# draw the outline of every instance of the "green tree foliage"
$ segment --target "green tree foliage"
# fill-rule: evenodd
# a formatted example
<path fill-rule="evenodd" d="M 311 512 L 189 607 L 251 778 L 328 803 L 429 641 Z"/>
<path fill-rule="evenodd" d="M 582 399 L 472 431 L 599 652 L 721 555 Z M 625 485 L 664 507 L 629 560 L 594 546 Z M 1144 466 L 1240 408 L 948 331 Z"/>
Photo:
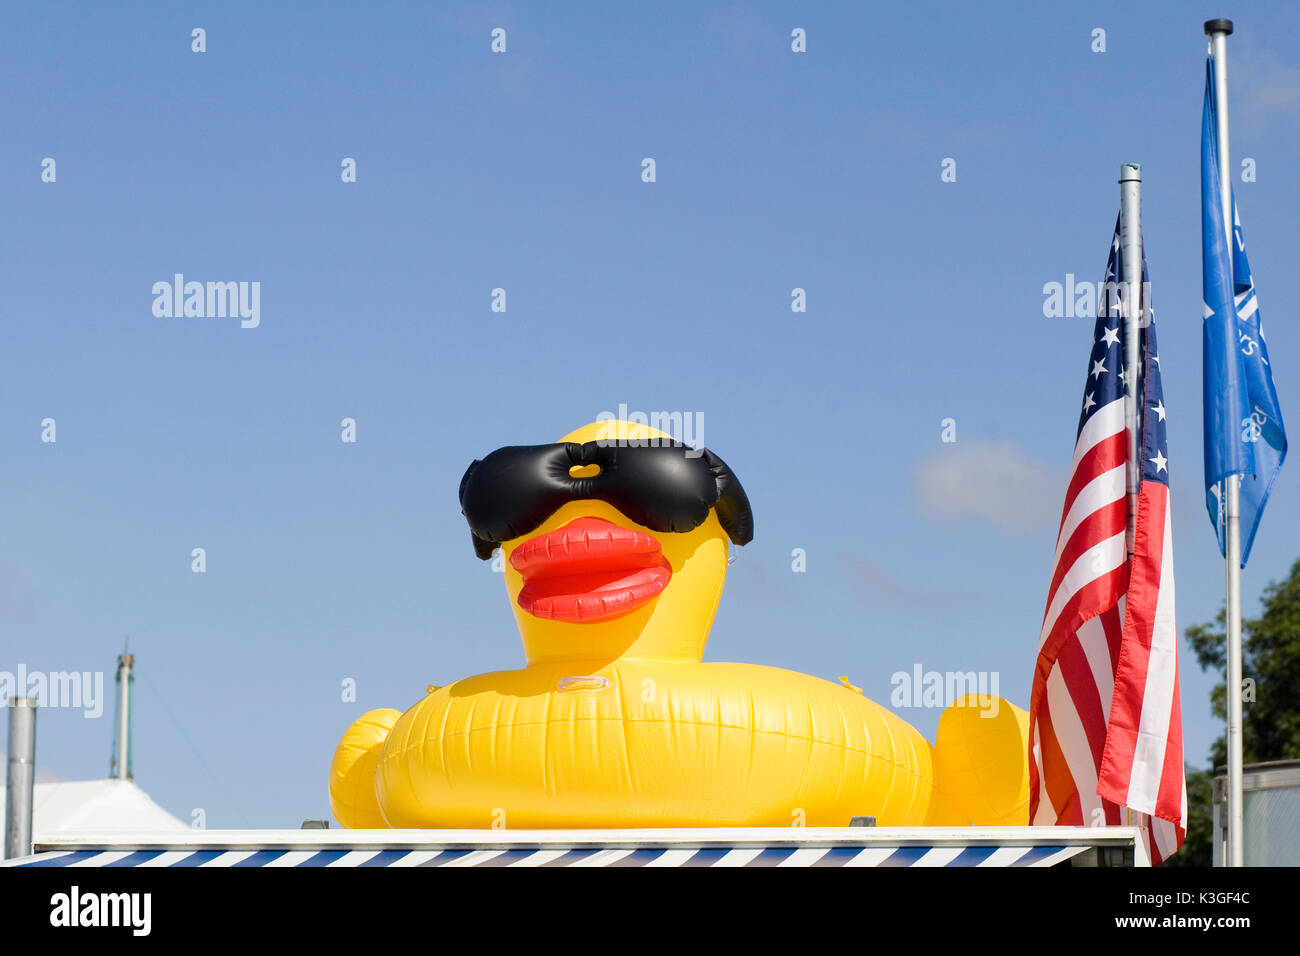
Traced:
<path fill-rule="evenodd" d="M 1260 617 L 1243 621 L 1243 762 L 1247 764 L 1273 760 L 1300 758 L 1300 561 L 1295 562 L 1287 579 L 1269 585 L 1262 594 L 1263 613 Z M 1227 763 L 1226 737 L 1218 737 L 1211 746 L 1209 770 L 1187 770 L 1188 826 L 1184 848 L 1167 863 L 1172 866 L 1211 866 L 1212 824 L 1211 788 L 1212 770 Z M 1202 669 L 1226 673 L 1225 612 L 1220 610 L 1214 623 L 1190 626 L 1184 634 Z M 1211 707 L 1213 715 L 1226 721 L 1226 686 L 1222 681 L 1211 692 Z"/>
<path fill-rule="evenodd" d="M 1263 613 L 1259 618 L 1243 621 L 1243 762 L 1249 764 L 1263 761 L 1300 758 L 1300 561 L 1295 562 L 1286 581 L 1270 584 L 1262 594 Z M 1221 609 L 1214 623 L 1191 626 L 1184 633 L 1203 670 L 1226 671 L 1225 615 Z M 1226 687 L 1220 682 L 1212 692 L 1212 713 L 1226 721 Z M 1217 738 L 1211 749 L 1212 766 L 1226 765 L 1226 738 Z"/>

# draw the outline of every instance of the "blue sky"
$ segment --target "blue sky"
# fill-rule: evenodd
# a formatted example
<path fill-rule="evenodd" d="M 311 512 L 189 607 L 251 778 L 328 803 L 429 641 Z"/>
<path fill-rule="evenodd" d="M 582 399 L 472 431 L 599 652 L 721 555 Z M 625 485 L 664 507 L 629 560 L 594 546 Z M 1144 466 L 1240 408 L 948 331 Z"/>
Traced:
<path fill-rule="evenodd" d="M 128 5 L 112 9 L 55 3 L 6 9 L 0 31 L 0 260 L 5 348 L 0 353 L 0 669 L 107 671 L 128 634 L 139 664 L 136 781 L 182 819 L 202 807 L 208 826 L 288 826 L 328 814 L 326 772 L 337 737 L 364 709 L 411 706 L 428 685 L 523 663 L 501 578 L 474 557 L 455 493 L 468 461 L 504 444 L 547 442 L 617 406 L 702 415 L 705 442 L 735 469 L 753 501 L 757 534 L 733 566 L 705 658 L 766 663 L 853 682 L 885 702 L 897 670 L 997 671 L 1003 695 L 1026 705 L 1093 320 L 1043 317 L 1044 283 L 1101 279 L 1117 208 L 1119 163 L 1143 163 L 1145 242 L 1158 314 L 1169 431 L 1180 627 L 1213 617 L 1224 579 L 1201 487 L 1199 142 L 1206 17 L 1230 16 L 1232 159 L 1255 158 L 1258 181 L 1235 185 L 1285 416 L 1299 422 L 1295 162 L 1300 150 L 1300 13 L 1287 4 L 997 5 L 594 4 Z M 40 715 L 38 758 L 45 773 L 76 780 L 107 774 L 112 701 L 99 721 L 51 708 Z M 235 318 L 156 318 L 151 287 L 179 272 L 196 281 L 260 281 L 261 325 L 245 330 Z M 1300 469 L 1284 466 L 1244 580 L 1247 613 L 1299 555 Z M 1209 715 L 1209 687 L 1184 645 L 1181 670 L 1187 757 L 1199 766 L 1219 728 Z M 900 711 L 932 739 L 938 710 Z M 494 27 L 507 30 L 507 53 L 489 51 Z M 340 181 L 342 158 L 356 159 L 357 183 Z M 40 441 L 42 419 L 57 420 L 57 443 Z M 958 442 L 940 442 L 942 419 L 956 420 Z M 793 28 L 807 30 L 807 53 L 790 51 Z M 356 419 L 356 444 L 339 440 L 343 418 Z M 206 549 L 207 573 L 190 572 L 194 547 Z M 506 289 L 507 312 L 491 312 L 491 289 Z M 807 572 L 791 572 L 791 549 L 806 549 Z M 192 28 L 206 29 L 206 53 L 191 52 Z M 339 700 L 344 678 L 357 681 L 357 703 Z M 807 312 L 790 311 L 793 288 L 806 289 Z M 655 158 L 657 182 L 641 181 L 642 158 Z M 957 181 L 940 182 L 943 159 L 956 160 Z M 56 182 L 41 182 L 43 158 L 56 160 Z M 1106 53 L 1090 51 L 1096 27 L 1106 30 Z"/>

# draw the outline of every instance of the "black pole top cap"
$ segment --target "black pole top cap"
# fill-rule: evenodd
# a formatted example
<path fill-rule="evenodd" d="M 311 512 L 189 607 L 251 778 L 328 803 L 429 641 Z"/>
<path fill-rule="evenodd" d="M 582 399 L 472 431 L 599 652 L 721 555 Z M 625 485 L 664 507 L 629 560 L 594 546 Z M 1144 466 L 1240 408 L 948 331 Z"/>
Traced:
<path fill-rule="evenodd" d="M 1215 19 L 1204 22 L 1204 30 L 1207 36 L 1216 33 L 1223 33 L 1229 36 L 1233 31 L 1233 24 L 1231 20 L 1227 19 Z"/>

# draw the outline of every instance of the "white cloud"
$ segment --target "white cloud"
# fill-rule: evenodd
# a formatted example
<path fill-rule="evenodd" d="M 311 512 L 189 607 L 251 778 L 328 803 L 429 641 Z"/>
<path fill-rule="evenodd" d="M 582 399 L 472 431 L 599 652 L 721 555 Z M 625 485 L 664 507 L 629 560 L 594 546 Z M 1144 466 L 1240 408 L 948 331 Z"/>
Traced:
<path fill-rule="evenodd" d="M 1288 64 L 1269 59 L 1257 61 L 1247 60 L 1235 65 L 1237 74 L 1230 79 L 1230 97 L 1238 94 L 1242 105 L 1241 116 L 1245 129 L 1256 136 L 1267 129 L 1275 119 L 1294 125 L 1300 120 L 1300 70 Z"/>
<path fill-rule="evenodd" d="M 967 593 L 959 593 L 949 588 L 936 589 L 930 582 L 914 588 L 902 583 L 880 564 L 865 555 L 856 553 L 841 553 L 838 559 L 856 593 L 872 602 L 903 607 L 915 612 L 943 611 L 956 606 L 968 607 L 981 600 L 980 596 Z"/>
<path fill-rule="evenodd" d="M 1064 475 L 1044 462 L 1032 458 L 1016 443 L 1009 441 L 959 440 L 920 460 L 915 467 L 912 485 L 917 505 L 922 514 L 934 520 L 947 521 L 972 516 L 984 519 L 1005 530 L 1020 529 L 1057 518 L 1065 490 Z"/>
<path fill-rule="evenodd" d="M 874 600 L 888 603 L 911 604 L 917 599 L 925 596 L 903 589 L 883 567 L 870 559 L 858 554 L 851 554 L 841 557 L 851 581 L 863 595 Z"/>
<path fill-rule="evenodd" d="M 1300 67 L 1296 66 L 1292 46 L 1297 20 L 1293 12 L 1285 28 L 1269 36 L 1261 36 L 1257 31 L 1246 28 L 1229 40 L 1229 105 L 1232 116 L 1233 131 L 1252 137 L 1264 135 L 1274 123 L 1295 128 L 1300 125 Z"/>

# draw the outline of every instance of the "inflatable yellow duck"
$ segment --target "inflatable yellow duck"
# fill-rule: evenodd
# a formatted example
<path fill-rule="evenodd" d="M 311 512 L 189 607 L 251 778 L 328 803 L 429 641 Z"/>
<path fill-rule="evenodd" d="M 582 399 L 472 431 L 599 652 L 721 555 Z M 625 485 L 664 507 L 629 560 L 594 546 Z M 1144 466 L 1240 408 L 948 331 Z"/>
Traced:
<path fill-rule="evenodd" d="M 753 534 L 749 503 L 737 479 L 715 454 L 685 448 L 660 431 L 621 421 L 601 421 L 576 430 L 555 445 L 503 448 L 471 466 L 461 484 L 461 501 L 481 559 L 500 547 L 506 586 L 524 644 L 525 668 L 473 676 L 436 688 L 408 711 L 372 710 L 350 726 L 336 750 L 330 773 L 331 810 L 345 828 L 600 828 L 623 827 L 847 825 L 853 816 L 875 816 L 879 825 L 1027 823 L 1026 714 L 1001 699 L 970 698 L 944 712 L 935 748 L 905 721 L 848 686 L 764 665 L 701 662 L 726 575 L 730 543 L 746 544 Z"/>

